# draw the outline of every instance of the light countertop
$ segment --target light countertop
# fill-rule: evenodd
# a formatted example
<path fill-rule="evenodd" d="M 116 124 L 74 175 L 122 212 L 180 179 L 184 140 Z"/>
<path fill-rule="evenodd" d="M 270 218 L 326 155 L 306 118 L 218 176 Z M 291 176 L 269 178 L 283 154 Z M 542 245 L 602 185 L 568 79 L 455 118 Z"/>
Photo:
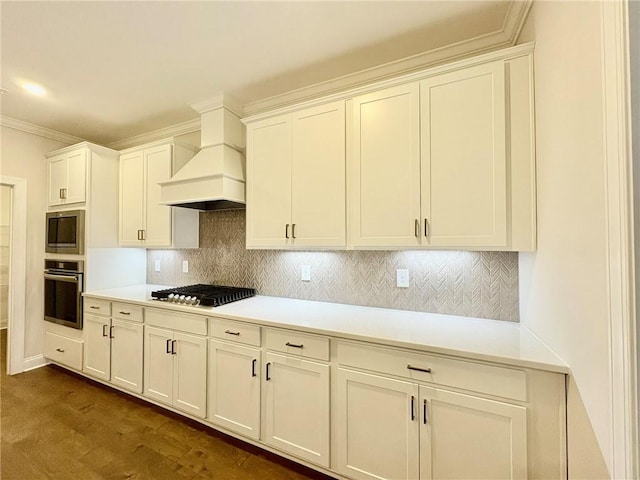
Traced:
<path fill-rule="evenodd" d="M 439 353 L 515 366 L 526 367 L 561 373 L 569 373 L 569 367 L 527 328 L 518 323 L 448 315 L 311 301 L 277 297 L 257 296 L 218 307 L 184 306 L 150 299 L 152 291 L 170 287 L 159 285 L 138 285 L 84 293 L 85 296 L 139 304 L 144 306 L 169 309 L 211 317 L 220 317 L 280 328 L 291 328 L 302 331 L 390 346 L 408 348 L 425 352 Z"/>

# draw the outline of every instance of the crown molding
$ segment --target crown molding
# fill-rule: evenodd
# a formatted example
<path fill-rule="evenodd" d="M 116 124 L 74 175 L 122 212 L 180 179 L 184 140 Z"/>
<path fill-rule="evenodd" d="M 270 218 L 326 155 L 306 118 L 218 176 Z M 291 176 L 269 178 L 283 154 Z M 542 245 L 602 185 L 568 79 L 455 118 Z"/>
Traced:
<path fill-rule="evenodd" d="M 71 144 L 79 143 L 85 141 L 85 139 L 37 125 L 10 117 L 4 115 L 0 115 L 0 126 L 17 130 L 24 132 L 64 143 Z"/>
<path fill-rule="evenodd" d="M 238 117 L 242 117 L 243 111 L 243 106 L 241 102 L 235 98 L 227 94 L 222 94 L 191 104 L 190 106 L 199 113 L 203 114 L 220 108 L 224 108 L 233 113 Z"/>
<path fill-rule="evenodd" d="M 427 68 L 508 47 L 515 45 L 534 0 L 511 1 L 508 10 L 501 28 L 493 32 L 390 62 L 332 79 L 249 103 L 244 106 L 244 116 L 249 117 L 291 105 L 338 93 L 343 90 L 361 87 L 373 82 L 380 81 L 393 77 L 404 75 Z"/>
<path fill-rule="evenodd" d="M 108 144 L 107 147 L 117 150 L 121 150 L 165 139 L 168 137 L 173 137 L 199 131 L 201 123 L 199 118 L 188 121 L 135 136 Z"/>

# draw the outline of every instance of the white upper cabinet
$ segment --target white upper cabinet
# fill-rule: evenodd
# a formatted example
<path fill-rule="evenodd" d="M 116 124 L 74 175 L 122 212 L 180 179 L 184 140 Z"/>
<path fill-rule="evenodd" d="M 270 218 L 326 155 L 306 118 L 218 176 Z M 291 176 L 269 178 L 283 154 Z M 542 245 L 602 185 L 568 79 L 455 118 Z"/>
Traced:
<path fill-rule="evenodd" d="M 447 247 L 484 246 L 507 247 L 507 220 L 506 201 L 507 191 L 505 127 L 506 129 L 504 61 L 490 63 L 432 77 L 420 82 L 421 114 L 421 199 L 422 245 Z"/>
<path fill-rule="evenodd" d="M 346 247 L 345 181 L 345 117 L 344 100 L 287 114 L 247 124 L 247 248 Z"/>
<path fill-rule="evenodd" d="M 197 210 L 160 205 L 160 182 L 167 180 L 185 164 L 193 156 L 194 151 L 169 140 L 131 149 L 121 152 L 120 161 L 120 220 L 119 237 L 121 246 L 169 247 L 182 248 L 198 248 L 198 228 L 199 215 Z"/>
<path fill-rule="evenodd" d="M 351 197 L 351 241 L 355 247 L 414 247 L 420 245 L 420 238 L 416 235 L 415 220 L 420 217 L 420 143 L 419 88 L 417 82 L 382 90 L 352 99 L 353 124 L 350 193 Z"/>
<path fill-rule="evenodd" d="M 533 78 L 533 57 L 531 46 L 525 45 L 409 74 L 306 103 L 305 109 L 295 105 L 247 119 L 247 248 L 449 249 L 476 250 L 532 251 L 536 249 L 536 213 Z"/>
<path fill-rule="evenodd" d="M 85 146 L 53 156 L 48 159 L 48 206 L 54 206 L 83 203 L 86 201 L 86 179 L 88 152 Z"/>
<path fill-rule="evenodd" d="M 418 81 L 355 97 L 352 102 L 350 201 L 350 244 L 355 248 L 394 248 L 401 247 L 473 249 L 478 250 L 535 250 L 535 173 L 533 151 L 533 104 L 530 54 L 512 59 L 501 59 L 430 76 Z"/>

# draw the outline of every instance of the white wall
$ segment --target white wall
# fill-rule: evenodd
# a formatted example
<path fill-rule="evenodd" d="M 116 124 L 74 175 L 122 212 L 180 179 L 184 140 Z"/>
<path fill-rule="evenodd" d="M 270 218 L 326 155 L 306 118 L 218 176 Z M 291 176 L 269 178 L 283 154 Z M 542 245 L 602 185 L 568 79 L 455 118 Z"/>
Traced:
<path fill-rule="evenodd" d="M 45 238 L 46 184 L 46 166 L 44 154 L 68 145 L 63 143 L 2 126 L 0 130 L 1 140 L 0 155 L 0 175 L 27 179 L 27 224 L 26 293 L 25 358 L 41 354 L 44 328 L 43 314 L 43 277 Z"/>
<path fill-rule="evenodd" d="M 610 342 L 608 314 L 607 243 L 603 101 L 602 15 L 600 2 L 535 2 L 524 34 L 535 39 L 535 70 L 538 219 L 538 249 L 534 254 L 520 254 L 520 296 L 521 322 L 532 330 L 569 364 L 572 372 L 568 392 L 569 478 L 608 478 L 612 469 L 612 419 Z"/>
<path fill-rule="evenodd" d="M 9 260 L 9 244 L 11 209 L 12 188 L 5 185 L 0 185 L 0 328 L 7 328 L 8 320 L 8 294 Z"/>

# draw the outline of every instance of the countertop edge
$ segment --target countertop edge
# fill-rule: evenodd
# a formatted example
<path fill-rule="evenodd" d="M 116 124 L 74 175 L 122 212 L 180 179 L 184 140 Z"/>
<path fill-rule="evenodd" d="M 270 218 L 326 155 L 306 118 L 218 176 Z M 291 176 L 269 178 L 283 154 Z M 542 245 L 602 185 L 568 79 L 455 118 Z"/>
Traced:
<path fill-rule="evenodd" d="M 335 330 L 301 324 L 286 323 L 266 318 L 241 315 L 224 311 L 224 305 L 220 311 L 204 310 L 199 307 L 190 307 L 162 302 L 117 296 L 112 293 L 114 289 L 104 291 L 84 292 L 82 297 L 87 297 L 134 304 L 149 308 L 157 308 L 207 317 L 216 317 L 245 322 L 267 327 L 287 329 L 295 329 L 303 332 L 328 336 L 340 339 L 365 342 L 379 346 L 408 349 L 425 353 L 430 353 L 446 355 L 467 359 L 493 363 L 505 366 L 527 368 L 562 374 L 571 374 L 570 367 L 540 339 L 524 325 L 505 322 L 517 329 L 540 345 L 540 349 L 545 349 L 547 354 L 555 358 L 558 362 L 554 363 L 547 361 L 528 358 L 521 358 L 474 351 L 427 343 L 413 343 L 390 338 Z M 143 290 L 150 296 L 150 291 L 168 287 L 160 285 L 138 285 L 124 288 Z M 278 297 L 263 297 L 285 302 L 314 302 L 311 301 Z M 404 313 L 404 310 L 382 309 L 375 307 L 358 307 L 364 309 L 373 309 L 387 311 L 391 313 Z M 343 304 L 334 304 L 338 307 Z M 328 302 L 317 302 L 324 304 Z"/>

